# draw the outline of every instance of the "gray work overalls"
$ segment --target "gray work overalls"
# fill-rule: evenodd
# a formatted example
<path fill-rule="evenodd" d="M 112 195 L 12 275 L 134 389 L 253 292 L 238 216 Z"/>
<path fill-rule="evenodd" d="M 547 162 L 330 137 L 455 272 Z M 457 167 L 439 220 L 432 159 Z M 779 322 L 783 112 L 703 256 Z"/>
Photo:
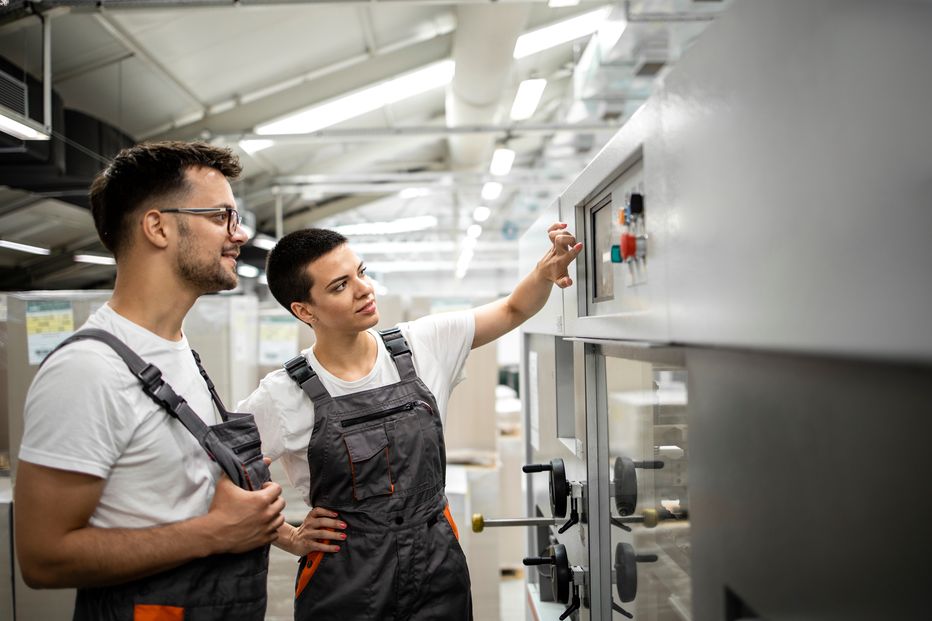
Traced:
<path fill-rule="evenodd" d="M 170 570 L 120 585 L 78 589 L 73 617 L 75 621 L 263 621 L 266 609 L 269 545 L 241 554 L 221 554 L 195 560 Z M 197 355 L 192 349 L 197 366 L 224 421 L 216 425 L 207 426 L 161 377 L 161 372 L 153 365 L 147 363 L 114 335 L 98 329 L 83 329 L 62 342 L 49 356 L 62 347 L 77 340 L 92 339 L 106 343 L 124 360 L 131 372 L 141 382 L 143 391 L 193 434 L 199 443 L 237 485 L 248 490 L 258 489 L 271 477 L 262 459 L 258 430 L 251 414 L 227 412 Z"/>
<path fill-rule="evenodd" d="M 398 328 L 381 333 L 401 378 L 397 384 L 332 398 L 302 355 L 284 365 L 289 374 L 313 401 L 315 420 L 308 451 L 311 505 L 333 510 L 346 525 L 347 540 L 334 542 L 342 548 L 336 553 L 314 552 L 300 559 L 295 592 L 295 619 L 299 621 L 340 620 L 472 620 L 472 606 L 468 570 L 444 493 L 446 461 L 442 426 L 435 397 L 417 376 L 409 349 Z"/>

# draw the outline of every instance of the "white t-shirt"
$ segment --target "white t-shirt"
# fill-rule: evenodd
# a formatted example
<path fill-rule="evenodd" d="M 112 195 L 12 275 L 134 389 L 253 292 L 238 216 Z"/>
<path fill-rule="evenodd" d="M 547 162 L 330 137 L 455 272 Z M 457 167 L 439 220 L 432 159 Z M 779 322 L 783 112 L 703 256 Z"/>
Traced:
<path fill-rule="evenodd" d="M 161 525 L 205 514 L 209 508 L 220 471 L 186 428 L 147 396 L 122 359 L 109 346 L 98 341 L 85 340 L 68 345 L 53 355 L 38 372 L 27 395 L 24 414 L 25 427 L 19 458 L 29 463 L 88 474 L 106 479 L 102 497 L 90 520 L 91 526 L 133 528 Z M 118 337 L 142 358 L 160 369 L 164 378 L 208 425 L 216 424 L 220 419 L 197 368 L 185 336 L 179 341 L 166 340 L 119 315 L 107 304 L 94 313 L 83 327 L 103 329 Z"/>
<path fill-rule="evenodd" d="M 268 374 L 253 393 L 237 405 L 237 411 L 254 414 L 261 435 L 263 454 L 274 460 L 281 458 L 287 476 L 294 487 L 298 489 L 309 504 L 310 477 L 307 451 L 314 423 L 314 409 L 310 397 L 281 369 Z M 413 362 L 418 375 L 437 400 L 441 421 L 445 420 L 447 406 L 452 389 L 464 378 L 463 368 L 471 348 L 475 326 L 473 311 L 435 314 L 399 326 L 412 352 Z M 368 375 L 355 381 L 344 381 L 332 375 L 317 361 L 312 347 L 302 352 L 331 396 L 336 397 L 396 383 L 400 380 L 396 366 L 377 331 L 373 328 L 369 332 L 379 345 L 375 366 Z"/>

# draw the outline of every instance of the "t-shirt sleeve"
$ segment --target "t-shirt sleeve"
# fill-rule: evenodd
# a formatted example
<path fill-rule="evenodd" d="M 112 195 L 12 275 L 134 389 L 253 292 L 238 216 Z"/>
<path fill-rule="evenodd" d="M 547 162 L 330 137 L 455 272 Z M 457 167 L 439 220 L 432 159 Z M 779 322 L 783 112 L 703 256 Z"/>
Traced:
<path fill-rule="evenodd" d="M 236 411 L 253 414 L 258 428 L 262 445 L 262 451 L 265 456 L 273 460 L 278 459 L 285 452 L 282 407 L 275 402 L 275 391 L 270 388 L 270 376 L 266 376 L 260 383 L 259 387 L 250 395 L 238 404 Z"/>
<path fill-rule="evenodd" d="M 451 390 L 465 378 L 465 364 L 469 354 L 474 336 L 475 324 L 473 311 L 469 310 L 435 314 L 410 322 L 406 327 L 412 337 L 424 345 L 419 351 L 428 352 L 439 367 Z"/>
<path fill-rule="evenodd" d="M 21 460 L 40 465 L 106 478 L 135 433 L 141 413 L 135 411 L 131 391 L 140 389 L 137 381 L 130 373 L 123 362 L 104 345 L 95 343 L 75 343 L 57 352 L 38 372 L 28 393 L 24 410 L 24 432 L 19 454 Z"/>

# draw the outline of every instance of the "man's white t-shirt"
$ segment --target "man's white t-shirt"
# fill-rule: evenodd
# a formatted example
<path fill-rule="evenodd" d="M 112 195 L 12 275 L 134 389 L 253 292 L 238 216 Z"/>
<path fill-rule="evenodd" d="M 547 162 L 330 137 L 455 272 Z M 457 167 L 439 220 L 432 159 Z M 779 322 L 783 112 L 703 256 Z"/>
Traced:
<path fill-rule="evenodd" d="M 51 356 L 38 372 L 29 391 L 24 409 L 25 429 L 19 456 L 22 461 L 58 469 L 83 473 L 106 479 L 100 502 L 89 522 L 94 527 L 147 528 L 207 514 L 220 470 L 185 427 L 147 396 L 124 362 L 109 346 L 98 341 L 85 340 L 68 345 Z M 179 341 L 166 340 L 119 315 L 107 304 L 94 313 L 82 327 L 103 329 L 115 335 L 143 359 L 161 369 L 163 377 L 208 425 L 219 423 L 219 415 L 195 363 L 186 336 Z"/>
<path fill-rule="evenodd" d="M 314 423 L 314 408 L 310 399 L 282 368 L 268 374 L 257 389 L 237 406 L 237 411 L 254 414 L 261 436 L 263 453 L 272 460 L 280 459 L 291 483 L 309 503 L 310 478 L 307 451 Z M 399 326 L 412 352 L 413 362 L 418 375 L 437 400 L 441 421 L 445 419 L 447 406 L 452 389 L 464 378 L 463 369 L 472 345 L 475 327 L 473 311 L 434 314 Z M 368 332 L 378 343 L 377 361 L 370 373 L 356 381 L 344 381 L 332 375 L 317 360 L 312 347 L 302 352 L 330 395 L 335 397 L 380 387 L 398 382 L 400 378 L 396 366 L 377 331 L 372 329 Z"/>

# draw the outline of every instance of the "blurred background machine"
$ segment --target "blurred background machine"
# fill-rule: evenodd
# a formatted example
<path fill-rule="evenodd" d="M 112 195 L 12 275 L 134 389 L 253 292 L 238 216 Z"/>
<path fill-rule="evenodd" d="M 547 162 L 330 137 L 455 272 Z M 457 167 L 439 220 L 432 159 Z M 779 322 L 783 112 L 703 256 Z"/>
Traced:
<path fill-rule="evenodd" d="M 928 616 L 929 496 L 924 491 L 930 468 L 925 446 L 932 431 L 932 334 L 928 317 L 932 304 L 929 190 L 932 177 L 932 128 L 925 110 L 932 93 L 932 74 L 906 70 L 919 58 L 932 58 L 932 4 L 762 0 L 736 3 L 706 31 L 653 95 L 522 239 L 522 259 L 529 268 L 544 249 L 542 232 L 555 218 L 567 222 L 586 248 L 575 265 L 575 286 L 553 295 L 544 311 L 524 327 L 522 338 L 522 388 L 526 441 L 525 468 L 509 476 L 528 477 L 526 515 L 476 515 L 475 529 L 503 526 L 527 529 L 529 619 L 634 619 L 665 621 L 916 619 Z"/>

